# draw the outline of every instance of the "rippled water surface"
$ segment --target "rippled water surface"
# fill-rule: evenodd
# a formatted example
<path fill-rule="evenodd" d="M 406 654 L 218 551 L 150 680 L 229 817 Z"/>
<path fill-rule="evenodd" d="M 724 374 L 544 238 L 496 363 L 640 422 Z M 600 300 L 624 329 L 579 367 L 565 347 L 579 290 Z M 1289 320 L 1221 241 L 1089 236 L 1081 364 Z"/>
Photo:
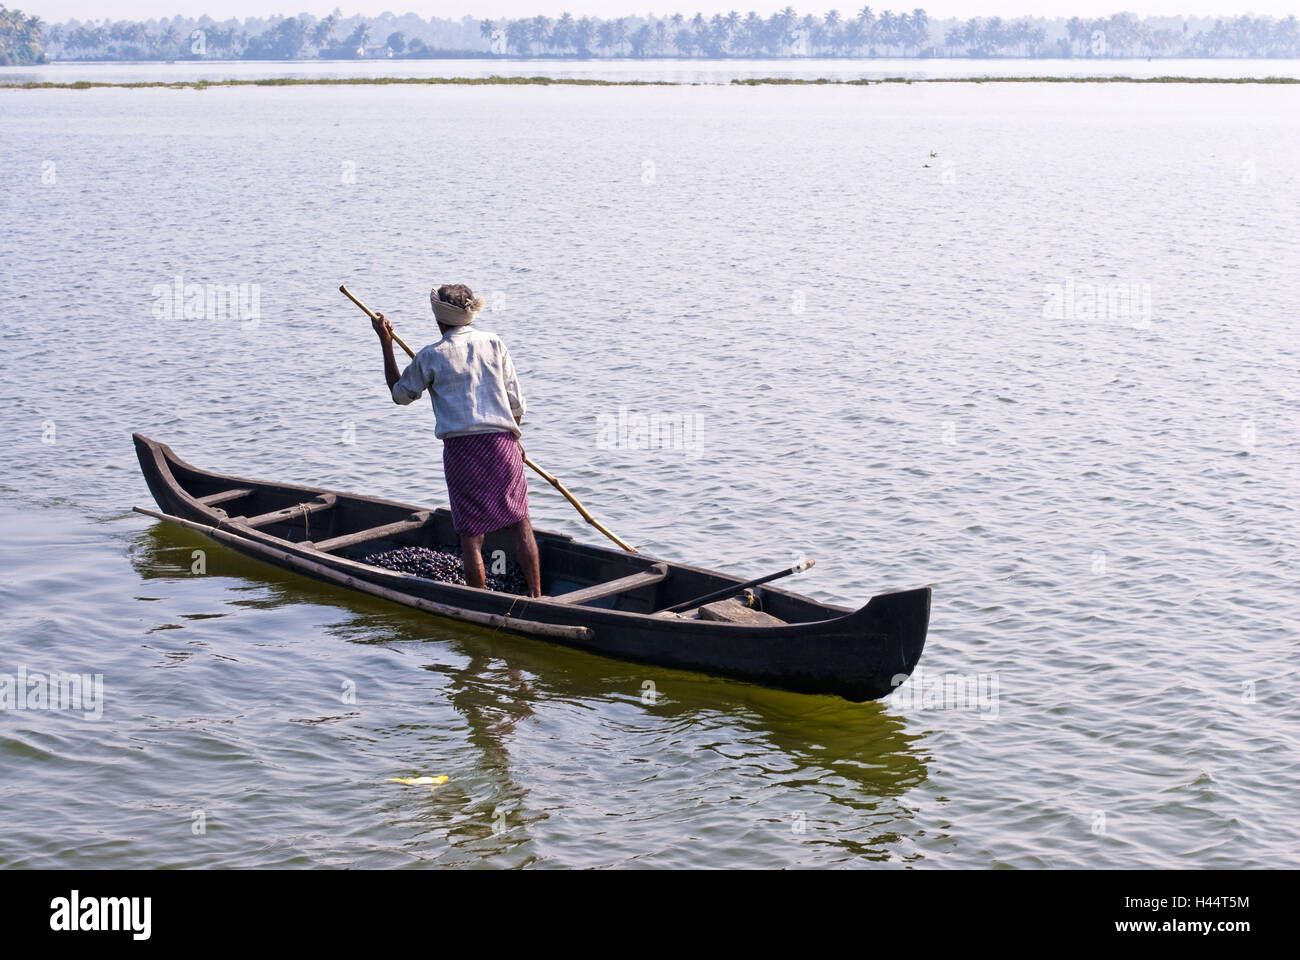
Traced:
<path fill-rule="evenodd" d="M 304 88 L 0 92 L 1 302 L 0 673 L 74 671 L 103 675 L 103 714 L 9 709 L 0 714 L 0 862 L 6 866 L 1085 866 L 1295 866 L 1300 839 L 1296 821 L 1300 441 L 1295 304 L 1300 295 L 1300 97 L 1289 87 L 942 86 L 854 88 Z M 803 551 L 819 560 L 796 589 L 854 605 L 883 590 L 931 583 L 936 599 L 922 671 L 894 699 L 859 705 L 630 665 L 443 621 L 298 578 L 129 512 L 149 500 L 129 439 L 137 429 L 207 468 L 441 505 L 445 497 L 429 408 L 389 404 L 369 324 L 335 289 L 344 280 L 414 343 L 434 338 L 426 291 L 448 279 L 469 282 L 492 302 L 482 322 L 509 342 L 530 402 L 527 448 L 621 535 L 653 554 L 757 576 Z M 176 276 L 191 284 L 256 284 L 260 321 L 158 316 Z M 625 407 L 629 414 L 700 418 L 697 449 L 601 449 L 598 427 Z M 593 538 L 565 502 L 532 478 L 535 524 Z M 984 697 L 960 704 L 944 691 L 969 681 Z M 436 791 L 387 780 L 447 775 Z M 206 575 L 191 573 L 194 550 L 207 550 Z"/>

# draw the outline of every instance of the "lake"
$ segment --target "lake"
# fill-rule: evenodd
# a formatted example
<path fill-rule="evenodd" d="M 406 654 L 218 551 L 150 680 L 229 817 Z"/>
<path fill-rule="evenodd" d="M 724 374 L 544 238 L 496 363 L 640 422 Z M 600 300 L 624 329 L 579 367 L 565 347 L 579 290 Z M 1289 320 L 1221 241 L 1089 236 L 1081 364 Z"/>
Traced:
<path fill-rule="evenodd" d="M 3 429 L 7 456 L 0 489 L 0 675 L 74 673 L 103 679 L 93 710 L 0 709 L 0 865 L 7 867 L 799 867 L 1287 867 L 1300 847 L 1295 805 L 1300 459 L 1300 244 L 1300 95 L 1290 86 L 947 84 L 869 87 L 340 87 L 0 91 Z M 756 577 L 806 552 L 818 565 L 788 584 L 819 599 L 855 605 L 884 590 L 933 585 L 931 632 L 919 672 L 890 699 L 858 705 L 617 662 L 428 617 L 301 579 L 130 512 L 150 500 L 129 437 L 140 430 L 205 469 L 444 505 L 439 446 L 427 404 L 392 405 L 368 321 L 336 291 L 344 281 L 415 346 L 435 339 L 428 288 L 461 280 L 489 300 L 481 324 L 505 337 L 527 394 L 526 449 L 615 531 L 647 553 Z M 622 415 L 698 423 L 700 443 L 644 449 L 601 443 L 600 425 Z M 599 540 L 555 492 L 530 477 L 536 526 Z M 175 280 L 238 290 L 245 311 L 186 314 Z M 446 775 L 436 790 L 389 780 Z"/>

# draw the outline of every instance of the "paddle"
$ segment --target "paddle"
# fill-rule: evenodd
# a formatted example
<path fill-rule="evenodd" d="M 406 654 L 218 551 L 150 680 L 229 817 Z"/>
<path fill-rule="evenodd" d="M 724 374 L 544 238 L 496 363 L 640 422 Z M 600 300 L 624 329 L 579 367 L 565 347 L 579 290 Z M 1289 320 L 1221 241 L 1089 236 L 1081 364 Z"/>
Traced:
<path fill-rule="evenodd" d="M 748 581 L 730 586 L 695 599 L 687 601 L 656 611 L 657 613 L 676 612 L 704 605 L 704 604 L 733 596 L 747 589 L 767 583 L 809 569 L 815 564 L 815 560 L 810 558 L 802 561 L 787 569 Z"/>
<path fill-rule="evenodd" d="M 567 490 L 559 480 L 538 465 L 525 455 L 524 463 L 560 492 L 576 509 L 587 522 L 626 551 L 636 553 L 635 549 L 612 532 L 592 516 L 577 498 Z M 363 311 L 373 322 L 378 316 L 348 290 L 346 285 L 340 285 L 339 290 Z M 414 351 L 393 331 L 392 338 L 412 359 L 415 355 Z"/>

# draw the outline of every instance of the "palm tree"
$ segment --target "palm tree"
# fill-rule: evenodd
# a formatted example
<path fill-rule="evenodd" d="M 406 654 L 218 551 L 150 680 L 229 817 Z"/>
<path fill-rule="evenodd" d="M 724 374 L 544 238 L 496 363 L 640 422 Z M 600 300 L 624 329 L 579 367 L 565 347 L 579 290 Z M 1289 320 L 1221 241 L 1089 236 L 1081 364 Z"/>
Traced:
<path fill-rule="evenodd" d="M 897 19 L 891 10 L 885 10 L 880 15 L 877 26 L 877 34 L 882 44 L 888 49 L 896 42 L 897 32 Z"/>
<path fill-rule="evenodd" d="M 863 29 L 861 23 L 856 19 L 852 19 L 845 22 L 840 31 L 840 50 L 851 55 L 860 51 L 863 40 Z"/>
<path fill-rule="evenodd" d="M 348 58 L 363 56 L 365 47 L 370 39 L 369 25 L 363 20 L 343 42 L 344 56 Z"/>
<path fill-rule="evenodd" d="M 558 53 L 563 53 L 572 44 L 573 36 L 574 19 L 570 13 L 565 12 L 556 23 L 551 33 L 551 41 Z"/>
<path fill-rule="evenodd" d="M 86 49 L 87 43 L 86 31 L 84 27 L 77 27 L 66 35 L 65 42 L 68 49 L 80 51 Z"/>
<path fill-rule="evenodd" d="M 912 37 L 912 46 L 918 54 L 925 48 L 929 48 L 929 25 L 927 13 L 922 8 L 917 8 L 912 11 L 911 19 Z"/>
<path fill-rule="evenodd" d="M 544 47 L 550 46 L 552 42 L 551 33 L 551 21 L 545 16 L 539 15 L 531 19 L 529 37 L 530 41 Z"/>
<path fill-rule="evenodd" d="M 1076 16 L 1069 19 L 1066 24 L 1066 33 L 1070 43 L 1071 53 L 1074 54 L 1079 52 L 1079 43 L 1084 34 L 1084 25 L 1080 19 Z"/>
<path fill-rule="evenodd" d="M 723 56 L 728 52 L 730 39 L 728 26 L 725 17 L 720 14 L 716 14 L 709 20 L 709 52 L 715 56 Z"/>
<path fill-rule="evenodd" d="M 643 57 L 646 49 L 650 42 L 652 37 L 652 30 L 648 24 L 643 24 L 629 37 L 632 57 Z"/>
<path fill-rule="evenodd" d="M 335 14 L 331 14 L 314 24 L 310 36 L 312 45 L 318 50 L 323 49 L 328 43 L 338 19 Z M 232 33 L 225 34 L 229 37 Z"/>
<path fill-rule="evenodd" d="M 879 26 L 876 15 L 870 6 L 864 6 L 859 12 L 855 21 L 859 28 L 861 36 L 860 43 L 873 55 Z"/>
<path fill-rule="evenodd" d="M 582 17 L 575 25 L 573 29 L 573 42 L 579 56 L 589 57 L 591 53 L 590 47 L 595 29 L 594 21 L 587 17 Z"/>
<path fill-rule="evenodd" d="M 744 20 L 741 29 L 746 51 L 751 54 L 757 53 L 761 51 L 764 28 L 764 22 L 755 12 L 750 11 Z"/>
<path fill-rule="evenodd" d="M 505 32 L 507 45 L 514 48 L 517 54 L 525 56 L 530 54 L 533 31 L 533 25 L 530 21 L 522 20 L 512 20 L 507 23 Z"/>
<path fill-rule="evenodd" d="M 797 15 L 793 8 L 788 6 L 773 16 L 769 22 L 773 32 L 773 38 L 775 42 L 776 52 L 780 53 L 788 49 L 793 39 L 793 31 L 796 23 Z"/>

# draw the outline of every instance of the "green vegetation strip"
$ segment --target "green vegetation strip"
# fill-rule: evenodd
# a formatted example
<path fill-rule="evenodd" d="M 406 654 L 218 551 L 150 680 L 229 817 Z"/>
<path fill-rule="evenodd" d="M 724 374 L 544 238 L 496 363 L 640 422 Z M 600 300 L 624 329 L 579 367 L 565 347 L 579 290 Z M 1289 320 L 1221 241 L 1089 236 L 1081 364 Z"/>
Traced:
<path fill-rule="evenodd" d="M 0 84 L 0 88 L 17 89 L 69 89 L 78 90 L 94 88 L 132 89 L 153 88 L 202 90 L 211 87 L 272 86 L 397 85 L 557 85 L 608 87 L 711 85 L 673 81 L 615 80 L 541 77 L 510 77 L 494 75 L 480 78 L 400 78 L 396 77 L 231 79 L 223 80 L 115 82 L 80 81 L 66 83 L 34 82 L 15 84 Z M 984 77 L 851 79 L 847 80 L 783 78 L 772 77 L 731 80 L 732 85 L 756 86 L 765 85 L 831 85 L 864 86 L 885 84 L 942 83 L 1107 83 L 1262 84 L 1298 84 L 1300 78 L 1280 77 L 1252 78 L 1248 77 L 1220 78 L 1166 76 L 1142 78 L 1120 76 L 1064 77 L 1051 76 L 1001 77 Z"/>

